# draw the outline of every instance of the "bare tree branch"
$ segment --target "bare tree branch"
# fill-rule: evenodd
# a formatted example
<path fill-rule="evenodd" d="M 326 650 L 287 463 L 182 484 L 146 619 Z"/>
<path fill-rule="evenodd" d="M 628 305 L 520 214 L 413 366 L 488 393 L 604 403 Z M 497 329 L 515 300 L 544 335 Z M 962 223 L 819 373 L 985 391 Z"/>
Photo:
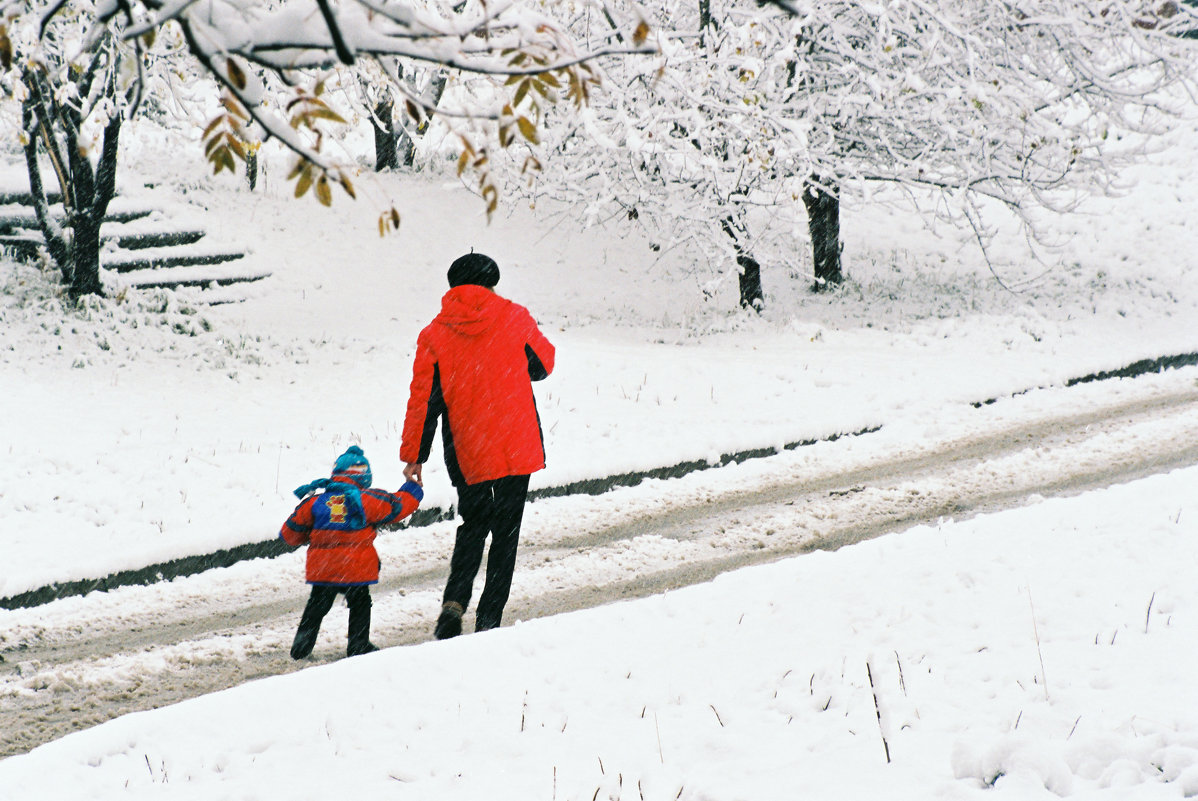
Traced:
<path fill-rule="evenodd" d="M 346 43 L 328 0 L 316 0 L 327 27 L 335 51 L 340 62 L 346 65 L 354 64 L 355 57 Z"/>

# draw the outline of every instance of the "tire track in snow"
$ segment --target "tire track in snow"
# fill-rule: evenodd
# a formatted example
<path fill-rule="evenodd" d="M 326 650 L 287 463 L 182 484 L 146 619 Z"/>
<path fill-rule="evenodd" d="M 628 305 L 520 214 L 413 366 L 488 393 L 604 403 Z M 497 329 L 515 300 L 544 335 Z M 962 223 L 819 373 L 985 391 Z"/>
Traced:
<path fill-rule="evenodd" d="M 1198 463 L 1198 386 L 1066 414 L 1057 413 L 915 448 L 914 452 L 869 460 L 819 476 L 809 468 L 751 489 L 721 491 L 718 468 L 679 482 L 617 491 L 601 496 L 540 501 L 580 512 L 570 519 L 608 521 L 619 492 L 650 494 L 648 509 L 562 537 L 533 525 L 524 540 L 507 620 L 532 619 L 700 583 L 732 569 L 820 549 L 832 549 L 915 525 L 1020 505 L 1031 496 L 1069 494 Z M 327 619 L 314 658 L 295 664 L 286 652 L 306 595 L 293 575 L 251 585 L 244 596 L 211 589 L 212 577 L 199 576 L 168 583 L 85 597 L 9 614 L 17 623 L 0 640 L 0 756 L 24 752 L 41 743 L 125 713 L 158 707 L 262 677 L 334 661 L 344 652 L 345 618 L 340 604 Z M 411 645 L 430 640 L 454 526 L 443 522 L 401 571 L 386 572 L 375 593 L 373 637 L 382 646 Z M 155 610 L 151 620 L 137 620 L 119 612 L 122 604 Z M 269 562 L 252 575 L 279 573 Z M 98 610 L 111 603 L 118 612 Z"/>
<path fill-rule="evenodd" d="M 1097 428 L 1120 431 L 1142 419 L 1169 418 L 1198 408 L 1198 388 L 1151 398 L 1131 400 L 1112 406 L 1010 426 L 969 437 L 939 443 L 923 451 L 817 477 L 779 483 L 753 492 L 731 494 L 702 504 L 670 509 L 662 514 L 643 517 L 597 532 L 560 540 L 559 548 L 589 547 L 633 537 L 650 530 L 661 535 L 684 539 L 689 527 L 710 525 L 719 516 L 778 503 L 796 503 L 834 493 L 848 496 L 869 487 L 899 480 L 909 481 L 984 464 L 1034 448 L 1053 449 L 1072 446 L 1098 434 Z M 966 511 L 1006 507 L 1010 501 L 1041 490 L 1041 494 L 1061 494 L 1075 484 L 1080 491 L 1198 462 L 1184 443 L 1198 444 L 1198 435 L 1187 440 L 1179 430 L 1159 460 L 1139 458 L 1136 453 L 1124 453 L 1122 462 L 1093 473 L 1091 481 L 1081 475 L 1055 480 L 1041 478 L 1042 485 L 1020 486 L 985 501 L 986 490 L 978 486 L 974 499 L 961 498 L 945 505 L 931 517 L 928 509 L 893 520 L 896 524 Z M 835 547 L 848 544 L 842 539 Z"/>
<path fill-rule="evenodd" d="M 30 590 L 0 599 L 0 608 L 9 609 L 33 606 L 76 595 L 187 576 L 220 567 L 227 567 L 244 560 L 275 557 L 291 551 L 290 547 L 275 539 L 245 544 L 204 554 L 199 554 L 119 572 L 105 577 L 63 582 Z M 785 444 L 780 447 L 762 447 L 722 455 L 718 462 L 690 461 L 648 470 L 582 480 L 562 486 L 540 488 L 530 491 L 530 500 L 576 494 L 598 494 L 622 487 L 634 486 L 647 479 L 681 477 L 695 471 L 713 469 L 752 459 L 767 458 L 799 447 L 816 444 L 820 440 L 805 440 Z M 1118 369 L 1093 373 L 1066 380 L 1062 386 L 1069 387 L 1117 378 L 1130 378 L 1198 364 L 1198 351 L 1140 360 Z M 450 510 L 427 506 L 416 511 L 409 521 L 410 525 L 426 525 L 453 518 Z M 880 427 L 870 427 L 857 432 L 837 434 L 823 441 L 876 432 Z M 997 403 L 1000 398 L 992 398 L 973 404 L 978 407 Z M 1035 388 L 1013 393 L 1010 398 L 1032 392 Z"/>
<path fill-rule="evenodd" d="M 641 597 L 709 580 L 723 572 L 817 550 L 832 550 L 921 524 L 930 524 L 946 518 L 959 519 L 1022 505 L 1032 498 L 1070 495 L 1198 464 L 1198 390 L 1187 391 L 1014 426 L 942 444 L 921 454 L 884 461 L 818 478 L 784 483 L 633 521 L 560 543 L 557 547 L 588 552 L 649 535 L 704 543 L 707 557 L 595 587 L 584 586 L 522 600 L 514 606 L 530 618 L 589 607 L 621 598 Z M 1086 458 L 1087 447 L 1101 440 L 1100 458 Z M 1028 453 L 1054 451 L 1054 460 L 1027 458 Z M 791 525 L 774 524 L 780 516 Z"/>

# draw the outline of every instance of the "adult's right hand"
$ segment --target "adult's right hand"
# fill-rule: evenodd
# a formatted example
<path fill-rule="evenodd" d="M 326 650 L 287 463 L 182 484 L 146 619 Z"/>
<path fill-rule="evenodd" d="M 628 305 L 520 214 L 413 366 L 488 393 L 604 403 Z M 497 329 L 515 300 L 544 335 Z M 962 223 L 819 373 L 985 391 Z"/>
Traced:
<path fill-rule="evenodd" d="M 422 474 L 422 463 L 407 463 L 404 469 L 403 474 L 406 480 L 413 481 L 423 487 Z"/>

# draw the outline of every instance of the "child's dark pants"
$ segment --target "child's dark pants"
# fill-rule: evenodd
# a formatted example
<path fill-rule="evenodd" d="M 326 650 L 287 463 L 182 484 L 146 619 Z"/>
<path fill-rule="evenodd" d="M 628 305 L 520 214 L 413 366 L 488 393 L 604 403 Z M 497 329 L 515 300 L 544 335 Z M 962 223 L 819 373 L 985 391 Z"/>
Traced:
<path fill-rule="evenodd" d="M 301 659 L 309 655 L 314 647 L 321 624 L 325 616 L 330 610 L 337 595 L 344 594 L 349 611 L 347 655 L 354 656 L 375 650 L 369 640 L 372 601 L 368 585 L 347 586 L 313 585 L 289 654 L 294 659 Z"/>

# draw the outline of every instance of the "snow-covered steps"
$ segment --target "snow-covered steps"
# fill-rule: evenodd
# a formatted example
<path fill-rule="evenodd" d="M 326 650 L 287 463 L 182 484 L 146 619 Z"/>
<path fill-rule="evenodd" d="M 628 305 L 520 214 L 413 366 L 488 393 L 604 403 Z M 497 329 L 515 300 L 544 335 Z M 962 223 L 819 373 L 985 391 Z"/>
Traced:
<path fill-rule="evenodd" d="M 43 243 L 43 239 L 39 233 L 31 231 L 18 231 L 9 233 L 0 233 L 0 247 L 11 251 L 17 259 L 28 261 L 36 257 L 38 249 Z M 0 227 L 0 231 L 5 230 Z"/>
<path fill-rule="evenodd" d="M 147 231 L 118 234 L 110 237 L 106 236 L 101 237 L 106 241 L 112 240 L 121 248 L 129 250 L 135 250 L 147 248 L 193 244 L 206 236 L 206 232 L 202 230 L 147 230 Z"/>
<path fill-rule="evenodd" d="M 141 289 L 152 288 L 162 288 L 175 289 L 194 287 L 205 289 L 259 281 L 272 275 L 269 271 L 254 270 L 208 263 L 192 265 L 185 265 L 154 269 L 140 269 L 123 274 L 121 283 Z M 218 301 L 214 298 L 215 302 L 229 302 L 228 298 L 223 297 Z"/>
<path fill-rule="evenodd" d="M 34 208 L 0 204 L 0 233 L 13 233 L 25 230 L 37 230 L 38 224 Z M 136 206 L 122 206 L 114 202 L 105 217 L 105 222 L 129 222 L 147 217 L 154 213 L 155 209 Z M 60 207 L 51 208 L 51 214 L 55 220 L 61 223 L 65 215 Z"/>
<path fill-rule="evenodd" d="M 150 248 L 156 248 L 194 244 L 206 236 L 206 232 L 199 230 L 148 230 L 140 232 L 113 234 L 101 233 L 101 243 L 112 243 L 122 250 L 139 251 Z M 38 250 L 44 243 L 41 233 L 33 229 L 19 229 L 12 233 L 0 233 L 0 247 L 9 248 L 18 259 L 28 260 L 36 257 Z M 215 261 L 226 261 L 243 256 L 243 253 L 230 251 Z M 166 266 L 161 264 L 153 265 L 146 266 Z M 126 259 L 131 263 L 136 260 Z M 116 226 L 105 226 L 110 229 Z M 193 261 L 185 263 L 200 263 Z"/>
<path fill-rule="evenodd" d="M 32 205 L 32 197 L 29 192 L 21 190 L 5 189 L 0 189 L 0 206 L 7 205 L 17 205 L 28 206 Z M 47 191 L 46 196 L 49 203 L 61 203 L 61 193 L 54 191 Z"/>
<path fill-rule="evenodd" d="M 154 194 L 141 192 L 135 202 L 119 196 L 111 202 L 101 232 L 101 268 L 110 275 L 120 275 L 115 283 L 126 287 L 175 289 L 196 288 L 206 291 L 198 298 L 215 304 L 233 302 L 228 292 L 216 293 L 214 289 L 258 281 L 269 276 L 271 271 L 233 264 L 247 256 L 247 249 L 233 245 L 207 242 L 208 232 L 197 226 L 193 208 L 178 209 L 178 198 L 168 193 L 159 198 Z M 28 260 L 36 258 L 44 244 L 28 192 L 0 190 L 0 245 L 18 258 Z M 51 214 L 60 221 L 64 218 L 61 205 L 52 207 Z"/>
<path fill-rule="evenodd" d="M 236 250 L 189 250 L 185 251 L 178 247 L 157 247 L 140 249 L 132 253 L 124 252 L 102 258 L 103 267 L 123 274 L 139 270 L 160 270 L 173 268 L 220 264 L 241 259 L 246 255 L 244 251 Z"/>

